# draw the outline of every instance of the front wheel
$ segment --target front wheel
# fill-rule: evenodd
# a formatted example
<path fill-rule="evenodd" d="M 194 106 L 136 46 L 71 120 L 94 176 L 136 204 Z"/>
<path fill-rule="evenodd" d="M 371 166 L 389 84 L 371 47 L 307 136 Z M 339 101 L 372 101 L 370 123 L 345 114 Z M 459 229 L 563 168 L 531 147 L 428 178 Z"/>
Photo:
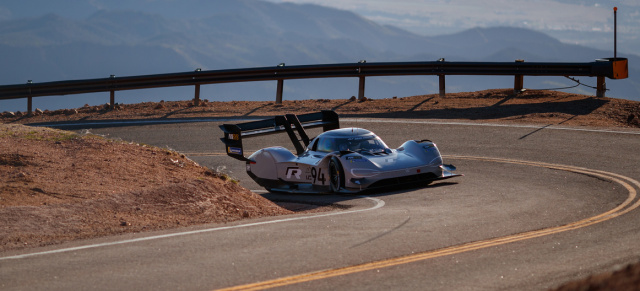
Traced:
<path fill-rule="evenodd" d="M 344 176 L 343 169 L 340 162 L 338 158 L 332 157 L 329 163 L 330 183 L 331 192 L 335 193 L 340 191 L 341 188 L 344 187 Z"/>

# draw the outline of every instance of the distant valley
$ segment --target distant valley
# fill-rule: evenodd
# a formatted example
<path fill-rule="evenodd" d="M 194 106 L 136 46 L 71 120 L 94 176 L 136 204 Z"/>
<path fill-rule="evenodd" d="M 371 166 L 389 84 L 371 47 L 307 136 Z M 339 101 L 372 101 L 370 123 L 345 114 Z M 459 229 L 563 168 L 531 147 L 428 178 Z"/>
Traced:
<path fill-rule="evenodd" d="M 606 57 L 613 57 L 613 52 L 566 44 L 539 32 L 518 28 L 500 27 L 471 29 L 459 33 L 430 37 L 420 36 L 398 28 L 380 25 L 350 12 L 313 5 L 279 4 L 255 0 L 222 0 L 218 1 L 186 0 L 179 9 L 145 6 L 146 1 L 130 1 L 125 5 L 118 6 L 119 1 L 114 1 L 111 7 L 93 11 L 88 7 L 77 6 L 77 18 L 50 14 L 0 22 L 0 64 L 4 70 L 0 71 L 0 85 L 65 80 L 166 73 L 185 71 L 274 66 L 279 64 L 296 65 L 357 62 L 428 61 L 444 58 L 448 61 L 513 61 L 517 59 L 533 62 L 587 62 Z M 354 79 L 337 79 L 292 80 L 285 82 L 284 99 L 324 99 L 347 98 L 357 94 L 358 80 Z M 367 79 L 366 95 L 372 99 L 438 93 L 438 78 L 431 76 L 407 77 L 376 77 Z M 202 99 L 219 100 L 274 100 L 276 82 L 257 82 L 242 84 L 219 84 L 202 86 Z M 185 100 L 193 97 L 193 88 L 166 88 L 116 93 L 116 102 L 125 103 L 166 100 Z M 450 76 L 447 80 L 447 92 L 456 92 L 513 87 L 513 77 L 484 77 Z M 629 58 L 629 80 L 608 80 L 608 97 L 640 100 L 640 73 L 633 65 L 639 63 L 640 57 L 619 52 L 620 56 Z M 55 109 L 108 102 L 107 93 L 57 98 L 40 97 L 34 99 L 34 108 Z M 573 81 L 560 77 L 525 77 L 525 88 L 540 89 L 573 86 Z M 0 101 L 0 110 L 24 110 L 26 102 L 22 100 Z M 578 86 L 573 92 L 594 95 L 596 90 Z M 583 83 L 595 85 L 595 78 L 579 78 Z M 187 7 L 199 7 L 197 14 L 189 15 Z"/>

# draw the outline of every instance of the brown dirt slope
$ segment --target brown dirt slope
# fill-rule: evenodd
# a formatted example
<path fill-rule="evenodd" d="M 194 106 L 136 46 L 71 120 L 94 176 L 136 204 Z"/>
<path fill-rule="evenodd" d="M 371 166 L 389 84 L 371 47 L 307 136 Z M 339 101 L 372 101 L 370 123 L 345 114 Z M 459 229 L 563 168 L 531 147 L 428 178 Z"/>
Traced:
<path fill-rule="evenodd" d="M 556 124 L 575 126 L 616 127 L 640 127 L 640 102 L 618 99 L 596 97 L 552 91 L 526 91 L 516 95 L 512 89 L 496 89 L 476 92 L 452 93 L 442 97 L 436 94 L 398 98 L 374 99 L 359 101 L 354 98 L 330 100 L 326 99 L 291 101 L 285 101 L 281 104 L 254 101 L 210 102 L 203 99 L 199 106 L 193 106 L 193 101 L 178 101 L 154 103 L 150 102 L 137 104 L 118 104 L 115 111 L 107 111 L 104 106 L 85 106 L 80 108 L 44 112 L 28 117 L 21 113 L 17 115 L 4 112 L 0 121 L 6 123 L 35 123 L 39 122 L 111 120 L 118 119 L 162 119 L 204 117 L 264 117 L 287 113 L 309 113 L 324 109 L 333 110 L 343 117 L 417 118 L 422 119 L 457 119 L 487 122 L 510 122 Z"/>
<path fill-rule="evenodd" d="M 72 240 L 125 233 L 172 228 L 197 224 L 226 222 L 246 218 L 292 213 L 243 188 L 223 175 L 202 167 L 182 155 L 172 151 L 148 146 L 104 139 L 97 136 L 76 134 L 71 132 L 0 123 L 0 251 L 5 250 L 52 244 Z"/>

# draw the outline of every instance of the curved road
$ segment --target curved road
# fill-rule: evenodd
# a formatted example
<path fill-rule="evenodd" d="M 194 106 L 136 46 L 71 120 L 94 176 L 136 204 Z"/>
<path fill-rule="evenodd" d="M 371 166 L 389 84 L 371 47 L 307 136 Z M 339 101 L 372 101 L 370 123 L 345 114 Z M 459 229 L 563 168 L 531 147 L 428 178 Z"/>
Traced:
<path fill-rule="evenodd" d="M 593 273 L 612 270 L 637 261 L 640 256 L 640 183 L 639 130 L 612 131 L 542 126 L 512 126 L 415 120 L 343 119 L 340 125 L 364 127 L 374 131 L 392 147 L 397 147 L 406 139 L 432 139 L 437 143 L 447 162 L 455 165 L 466 176 L 440 182 L 423 189 L 403 189 L 363 197 L 349 196 L 295 196 L 263 194 L 272 199 L 327 201 L 344 206 L 342 211 L 257 219 L 221 225 L 206 225 L 187 229 L 113 237 L 5 254 L 0 259 L 0 289 L 5 290 L 133 289 L 202 290 L 229 288 L 258 290 L 275 287 L 281 290 L 389 290 L 494 290 L 498 289 L 543 290 Z M 244 172 L 244 164 L 220 154 L 223 150 L 217 121 L 92 129 L 93 133 L 171 148 L 184 153 L 202 165 L 228 172 L 249 189 L 260 190 Z M 245 140 L 245 149 L 253 150 L 287 140 L 286 134 Z"/>

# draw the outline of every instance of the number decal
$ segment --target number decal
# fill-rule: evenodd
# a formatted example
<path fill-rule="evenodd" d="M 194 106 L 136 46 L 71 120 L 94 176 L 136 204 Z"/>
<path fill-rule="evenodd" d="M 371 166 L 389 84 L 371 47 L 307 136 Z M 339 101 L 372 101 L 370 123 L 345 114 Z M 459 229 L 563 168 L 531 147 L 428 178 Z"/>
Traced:
<path fill-rule="evenodd" d="M 314 184 L 318 181 L 322 182 L 322 185 L 325 185 L 325 181 L 326 181 L 324 173 L 322 173 L 322 168 L 315 169 L 317 168 L 313 167 L 311 169 L 311 177 L 313 181 L 313 185 Z"/>
<path fill-rule="evenodd" d="M 325 181 L 326 181 L 324 173 L 322 173 L 322 168 L 319 168 L 318 173 L 318 180 L 322 182 L 322 185 L 325 185 Z"/>

